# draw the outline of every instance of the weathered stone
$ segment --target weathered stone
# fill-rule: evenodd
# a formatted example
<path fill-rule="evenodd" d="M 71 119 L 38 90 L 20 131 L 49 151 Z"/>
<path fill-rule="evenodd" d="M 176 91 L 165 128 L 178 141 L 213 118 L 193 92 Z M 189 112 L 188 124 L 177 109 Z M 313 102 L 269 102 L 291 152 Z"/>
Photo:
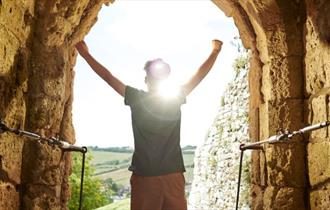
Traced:
<path fill-rule="evenodd" d="M 328 95 L 321 95 L 319 96 L 311 97 L 311 105 L 312 109 L 310 114 L 312 123 L 313 124 L 321 123 L 322 122 L 327 121 L 327 108 L 329 97 Z M 314 131 L 311 133 L 311 137 L 314 139 L 319 138 L 325 138 L 328 136 L 327 133 L 327 129 L 321 129 Z"/>
<path fill-rule="evenodd" d="M 279 129 L 296 130 L 304 126 L 304 123 L 311 124 L 330 119 L 330 103 L 328 98 L 330 87 L 330 46 L 329 41 L 330 5 L 328 0 L 293 1 L 281 0 L 213 0 L 213 2 L 229 16 L 233 16 L 245 46 L 252 49 L 251 69 L 249 78 L 250 96 L 251 137 L 261 140 L 277 133 Z M 47 136 L 59 135 L 71 143 L 75 141 L 71 117 L 73 66 L 76 55 L 73 46 L 87 34 L 97 19 L 97 14 L 105 0 L 39 1 L 0 1 L 0 117 L 12 127 L 31 130 Z M 254 170 L 253 181 L 261 185 L 274 185 L 268 187 L 264 195 L 260 186 L 253 186 L 254 195 L 253 209 L 305 209 L 308 205 L 303 200 L 304 188 L 308 189 L 303 177 L 309 176 L 313 189 L 310 195 L 311 209 L 326 209 L 329 205 L 328 168 L 328 141 L 330 130 L 325 128 L 312 133 L 308 150 L 309 171 L 304 170 L 305 152 L 303 144 L 269 146 L 266 150 L 265 157 L 263 153 L 253 158 Z M 23 146 L 26 139 L 4 134 L 0 136 L 0 209 L 54 209 L 66 209 L 68 190 L 67 178 L 70 172 L 70 157 L 65 155 L 61 158 L 61 152 L 29 141 Z M 236 138 L 244 138 L 239 135 L 231 135 L 231 131 L 240 130 L 247 132 L 248 128 L 242 128 L 239 123 L 232 123 L 230 127 L 224 127 L 221 135 L 214 135 L 218 143 L 221 136 L 226 144 L 231 146 L 222 155 L 216 152 L 211 140 L 207 141 L 205 151 L 214 153 L 215 157 L 208 158 L 198 164 L 209 173 L 200 179 L 213 179 L 220 180 L 220 170 L 226 165 L 236 163 L 237 159 L 227 162 L 229 156 L 237 146 Z M 243 117 L 240 111 L 241 103 L 230 107 L 235 114 L 224 114 L 231 122 L 237 117 Z M 218 198 L 228 196 L 213 190 L 207 185 L 203 189 L 214 194 L 207 199 L 214 204 Z M 232 87 L 233 94 L 238 94 L 242 87 L 238 84 Z M 229 206 L 219 206 L 215 205 L 215 209 L 225 209 Z M 13 189 L 22 186 L 20 195 Z M 254 115 L 256 110 L 259 110 L 259 118 Z M 202 167 L 209 162 L 213 167 Z M 225 103 L 233 103 L 234 99 L 230 99 Z M 303 141 L 297 137 L 294 142 Z M 297 185 L 301 188 L 289 188 Z"/>
<path fill-rule="evenodd" d="M 303 143 L 299 143 L 280 143 L 273 145 L 268 145 L 266 151 L 267 171 L 268 177 L 267 182 L 268 180 L 268 185 L 273 186 L 286 187 L 299 187 L 303 188 L 306 182 L 305 175 L 306 171 L 305 170 L 305 147 Z"/>
<path fill-rule="evenodd" d="M 31 25 L 34 9 L 34 1 L 28 1 L 24 2 L 18 1 L 2 1 L 0 7 L 0 28 L 8 33 L 7 38 L 11 37 L 23 45 L 31 32 Z M 12 49 L 10 42 L 6 45 L 9 51 L 15 51 L 15 48 Z M 7 37 L 1 35 L 1 40 Z"/>
<path fill-rule="evenodd" d="M 308 161 L 309 177 L 310 183 L 312 187 L 321 183 L 329 179 L 330 179 L 330 142 L 325 141 L 323 142 L 313 143 L 309 143 L 308 146 Z"/>
<path fill-rule="evenodd" d="M 323 185 L 323 186 L 313 190 L 310 193 L 310 202 L 311 210 L 328 210 L 330 205 L 330 194 L 329 187 L 330 189 L 330 184 L 328 181 L 327 183 Z"/>
<path fill-rule="evenodd" d="M 258 185 L 252 185 L 251 189 L 251 193 L 252 201 L 251 200 L 252 205 L 252 209 L 255 210 L 263 210 L 263 196 L 264 190 Z"/>
<path fill-rule="evenodd" d="M 272 55 L 269 60 L 269 64 L 263 66 L 263 74 L 262 78 L 263 90 L 265 100 L 279 100 L 287 98 L 298 98 L 302 97 L 303 80 L 300 76 L 302 73 L 302 67 L 300 58 L 294 57 L 284 57 L 281 55 Z M 282 69 L 286 69 L 285 71 Z"/>
<path fill-rule="evenodd" d="M 0 209 L 7 210 L 14 210 L 19 209 L 19 193 L 16 189 L 16 187 L 9 183 L 4 183 L 0 181 Z"/>
<path fill-rule="evenodd" d="M 320 22 L 321 25 L 327 21 L 329 21 L 328 15 L 325 15 L 321 10 L 321 13 L 317 12 L 320 10 L 326 9 L 330 6 L 327 1 L 308 1 L 306 6 L 307 8 L 307 18 L 305 26 L 306 36 L 306 44 L 305 48 L 306 53 L 305 58 L 305 68 L 306 94 L 308 95 L 315 94 L 321 90 L 322 88 L 329 87 L 330 83 L 329 70 L 330 72 L 330 66 L 329 62 L 330 50 L 329 44 L 322 41 L 319 34 L 320 30 L 317 26 Z M 320 36 L 326 36 L 325 34 Z"/>
<path fill-rule="evenodd" d="M 195 158 L 194 178 L 189 198 L 189 204 L 192 209 L 234 209 L 237 190 L 237 180 L 238 176 L 237 172 L 239 164 L 240 153 L 239 148 L 240 143 L 244 143 L 249 142 L 248 135 L 248 127 L 247 116 L 248 108 L 247 97 L 242 96 L 248 95 L 247 76 L 247 69 L 242 69 L 228 86 L 224 94 L 225 102 L 221 107 L 218 115 L 212 127 L 210 128 L 208 137 L 202 146 L 198 148 Z M 250 154 L 246 151 L 243 159 L 243 163 L 240 206 L 246 209 L 250 201 L 250 194 L 247 182 L 250 178 Z M 257 176 L 260 176 L 260 170 L 258 174 L 252 175 L 254 182 L 259 183 Z M 259 154 L 252 156 L 255 158 L 259 158 Z"/>
<path fill-rule="evenodd" d="M 264 205 L 263 209 L 266 210 L 290 210 L 297 209 L 302 210 L 307 209 L 307 201 L 305 201 L 304 194 L 304 189 L 298 188 L 282 187 L 284 188 L 272 187 L 267 187 L 264 193 L 264 199 L 263 201 Z"/>
<path fill-rule="evenodd" d="M 272 119 L 269 123 L 269 128 L 270 135 L 274 135 L 279 133 L 279 132 L 284 130 L 293 131 L 298 130 L 304 126 L 304 121 L 303 123 L 304 116 L 303 111 L 304 105 L 303 100 L 297 99 L 287 99 L 287 100 L 276 102 L 278 101 L 269 101 L 268 107 L 268 111 L 269 119 Z"/>
<path fill-rule="evenodd" d="M 260 164 L 253 164 L 251 167 L 251 183 L 257 185 L 261 185 L 260 175 L 261 176 Z M 251 155 L 251 159 L 253 163 L 260 163 L 260 151 L 253 151 Z"/>
<path fill-rule="evenodd" d="M 97 14 L 105 0 L 87 1 L 68 1 L 57 0 L 55 1 L 0 1 L 0 116 L 10 127 L 28 130 L 46 137 L 57 136 L 57 135 L 73 144 L 75 140 L 71 117 L 73 69 L 76 56 L 74 45 L 77 41 L 81 40 L 95 22 Z M 0 209 L 23 209 L 67 209 L 67 202 L 69 197 L 68 176 L 70 172 L 70 157 L 57 150 L 53 150 L 50 146 L 39 144 L 38 142 L 16 137 L 4 133 L 0 138 L 0 183 L 11 185 L 17 185 L 21 197 L 16 199 L 19 194 L 12 195 L 12 199 L 4 196 L 12 194 L 5 193 L 1 194 Z M 9 205 L 12 201 L 16 204 L 13 208 Z M 83 27 L 78 25 L 82 22 L 86 22 Z"/>
<path fill-rule="evenodd" d="M 266 186 L 267 184 L 267 169 L 265 153 L 264 152 L 260 152 L 260 163 L 259 161 L 260 171 L 260 186 Z M 255 164 L 259 164 L 258 163 L 259 162 L 255 163 Z"/>
<path fill-rule="evenodd" d="M 259 139 L 259 109 L 249 110 L 249 120 L 250 118 L 249 125 L 249 135 L 251 140 L 254 141 L 258 141 Z"/>
<path fill-rule="evenodd" d="M 243 45 L 247 48 L 251 48 L 253 44 L 252 43 L 252 42 L 255 38 L 255 34 L 247 14 L 246 15 L 246 10 L 244 10 L 240 4 L 236 4 L 232 1 L 211 0 L 228 16 L 233 17 L 236 26 L 241 29 L 239 31 L 240 35 Z"/>
<path fill-rule="evenodd" d="M 252 55 L 250 59 L 250 63 L 249 80 L 249 89 L 250 93 L 249 106 L 251 111 L 252 111 L 258 108 L 261 103 L 263 103 L 263 97 L 261 91 L 261 71 L 262 67 L 260 59 L 257 54 L 257 50 L 255 48 L 252 52 Z"/>
<path fill-rule="evenodd" d="M 1 137 L 0 140 L 0 177 L 4 175 L 4 181 L 12 182 L 10 183 L 12 184 L 20 184 L 21 180 L 21 165 L 22 157 L 21 155 L 23 144 L 22 140 L 11 134 L 4 134 L 2 139 Z"/>
<path fill-rule="evenodd" d="M 330 99 L 328 102 L 328 109 L 327 107 L 328 113 L 328 117 L 327 118 L 329 122 L 330 120 Z M 328 128 L 328 137 L 330 137 L 330 125 Z"/>

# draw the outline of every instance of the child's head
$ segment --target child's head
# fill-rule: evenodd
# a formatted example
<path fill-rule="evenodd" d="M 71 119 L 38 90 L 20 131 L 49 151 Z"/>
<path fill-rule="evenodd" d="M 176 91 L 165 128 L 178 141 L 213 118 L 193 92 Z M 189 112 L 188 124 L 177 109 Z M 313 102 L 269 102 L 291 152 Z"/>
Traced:
<path fill-rule="evenodd" d="M 146 77 L 145 81 L 147 84 L 149 88 L 153 88 L 158 84 L 169 76 L 170 72 L 170 68 L 169 64 L 165 63 L 162 59 L 158 58 L 153 60 L 147 61 L 144 67 L 144 69 L 146 72 Z"/>

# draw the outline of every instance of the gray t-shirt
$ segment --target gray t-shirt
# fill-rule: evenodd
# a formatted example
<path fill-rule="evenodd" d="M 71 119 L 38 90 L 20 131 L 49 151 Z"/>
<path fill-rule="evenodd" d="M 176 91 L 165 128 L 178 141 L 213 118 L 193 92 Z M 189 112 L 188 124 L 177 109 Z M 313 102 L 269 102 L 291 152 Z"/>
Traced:
<path fill-rule="evenodd" d="M 129 169 L 138 175 L 147 176 L 155 176 L 178 172 L 183 172 L 185 171 L 180 144 L 181 105 L 185 103 L 185 96 L 182 91 L 178 96 L 171 98 L 165 98 L 161 96 L 126 86 L 125 95 L 125 105 L 129 105 L 131 109 L 132 125 L 134 137 L 134 142 L 135 148 L 132 160 L 132 163 Z"/>

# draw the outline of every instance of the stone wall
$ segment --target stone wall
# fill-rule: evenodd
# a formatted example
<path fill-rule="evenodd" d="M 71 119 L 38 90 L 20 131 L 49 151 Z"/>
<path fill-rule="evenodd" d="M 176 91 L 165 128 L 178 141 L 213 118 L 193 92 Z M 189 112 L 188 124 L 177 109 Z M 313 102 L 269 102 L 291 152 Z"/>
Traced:
<path fill-rule="evenodd" d="M 304 89 L 306 109 L 306 123 L 312 124 L 328 120 L 330 122 L 330 102 L 329 98 L 330 94 L 330 5 L 329 1 L 306 1 L 307 17 L 305 28 L 305 56 L 304 61 L 305 65 L 304 72 L 306 84 Z M 330 203 L 330 128 L 313 132 L 310 136 L 307 145 L 307 164 L 309 183 L 310 186 L 308 190 L 310 197 L 310 203 L 311 209 L 329 209 Z"/>
<path fill-rule="evenodd" d="M 205 209 L 209 210 L 224 209 L 235 209 L 237 188 L 239 163 L 240 153 L 239 144 L 249 142 L 248 133 L 248 100 L 249 96 L 248 87 L 248 66 L 246 65 L 239 69 L 239 73 L 235 77 L 228 85 L 223 95 L 218 113 L 213 124 L 209 130 L 208 136 L 202 146 L 198 147 L 195 153 L 194 170 L 194 175 L 191 192 L 189 198 L 189 209 Z M 243 176 L 240 193 L 240 209 L 249 209 L 250 202 L 249 193 L 249 182 L 250 155 L 246 152 L 244 158 Z"/>
<path fill-rule="evenodd" d="M 7 125 L 13 128 L 23 129 L 38 133 L 47 137 L 57 136 L 72 143 L 75 141 L 71 117 L 72 99 L 73 71 L 76 55 L 73 44 L 82 39 L 96 21 L 96 16 L 104 1 L 100 0 L 70 1 L 59 0 L 53 1 L 22 1 L 0 0 L 0 117 Z M 0 135 L 0 209 L 66 209 L 66 203 L 69 198 L 68 181 L 68 176 L 70 172 L 70 156 L 59 150 L 32 140 L 6 133 Z"/>
<path fill-rule="evenodd" d="M 213 1 L 229 16 L 233 17 L 237 26 L 240 30 L 243 43 L 252 50 L 251 66 L 249 78 L 250 100 L 249 116 L 250 140 L 255 141 L 265 139 L 283 130 L 296 130 L 304 126 L 324 121 L 329 119 L 329 50 L 330 24 L 329 1 L 324 0 L 316 1 L 251 1 Z M 330 206 L 329 193 L 329 172 L 328 168 L 329 156 L 328 149 L 329 137 L 327 128 L 302 137 L 296 137 L 289 143 L 270 145 L 265 145 L 264 151 L 253 151 L 252 156 L 252 178 L 251 192 L 253 209 L 326 209 Z"/>

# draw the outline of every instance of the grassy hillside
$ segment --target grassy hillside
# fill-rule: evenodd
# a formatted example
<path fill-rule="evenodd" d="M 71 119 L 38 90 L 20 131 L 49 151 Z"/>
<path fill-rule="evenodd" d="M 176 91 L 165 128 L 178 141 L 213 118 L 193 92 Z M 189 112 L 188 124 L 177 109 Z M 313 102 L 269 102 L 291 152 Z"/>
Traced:
<path fill-rule="evenodd" d="M 133 153 L 132 149 L 125 147 L 123 148 L 89 148 L 89 152 L 91 152 L 93 156 L 93 160 L 91 162 L 91 166 L 95 168 L 94 176 L 104 181 L 104 183 L 113 183 L 109 189 L 113 189 L 114 185 L 117 188 L 116 193 L 111 196 L 116 202 L 98 209 L 96 210 L 125 210 L 129 209 L 130 203 L 129 194 L 130 196 L 130 185 L 129 181 L 132 173 L 128 170 L 131 160 Z M 195 148 L 190 146 L 182 149 L 183 153 L 184 162 L 186 169 L 185 177 L 186 181 L 186 192 L 189 193 L 190 187 L 191 182 L 193 177 L 194 159 L 194 154 Z M 105 189 L 108 189 L 106 186 Z"/>
<path fill-rule="evenodd" d="M 95 167 L 95 176 L 104 180 L 110 178 L 115 182 L 122 185 L 129 185 L 129 179 L 132 173 L 128 170 L 129 164 L 130 166 L 132 156 L 132 152 L 119 152 L 97 151 L 90 149 L 93 155 L 92 166 Z M 183 154 L 184 162 L 186 169 L 185 177 L 187 183 L 191 183 L 192 179 L 193 166 L 194 162 L 194 151 L 190 149 L 189 151 L 183 150 Z"/>

